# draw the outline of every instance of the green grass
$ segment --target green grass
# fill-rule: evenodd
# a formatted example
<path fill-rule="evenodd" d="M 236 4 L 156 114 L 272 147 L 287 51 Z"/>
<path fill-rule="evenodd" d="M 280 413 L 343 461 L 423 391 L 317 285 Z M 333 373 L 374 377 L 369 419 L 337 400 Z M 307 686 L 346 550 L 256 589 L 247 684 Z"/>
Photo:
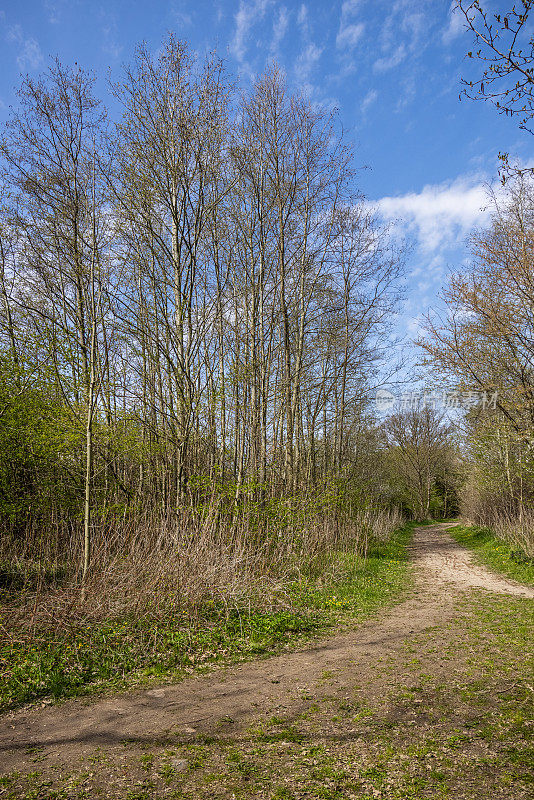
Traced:
<path fill-rule="evenodd" d="M 80 622 L 71 624 L 60 631 L 51 627 L 42 629 L 30 637 L 22 631 L 0 645 L 0 711 L 38 700 L 66 698 L 93 692 L 178 679 L 191 672 L 213 664 L 253 658 L 279 650 L 286 645 L 323 633 L 335 625 L 363 620 L 398 599 L 409 581 L 410 572 L 405 551 L 413 526 L 409 525 L 395 533 L 389 542 L 372 544 L 365 560 L 348 552 L 335 552 L 313 564 L 302 578 L 286 586 L 278 608 L 268 612 L 255 609 L 228 608 L 209 602 L 195 619 L 179 614 L 166 619 L 122 617 L 91 624 Z"/>
<path fill-rule="evenodd" d="M 317 563 L 313 565 L 300 581 L 291 584 L 290 590 L 293 603 L 296 607 L 329 611 L 336 617 L 341 617 L 347 613 L 353 618 L 365 618 L 398 597 L 406 584 L 407 576 L 407 560 L 406 545 L 411 537 L 415 523 L 410 523 L 400 530 L 388 542 L 375 542 L 370 545 L 366 559 L 361 558 L 351 551 L 326 555 Z"/>
<path fill-rule="evenodd" d="M 534 559 L 528 557 L 522 551 L 499 539 L 495 535 L 490 529 L 476 526 L 467 526 L 459 525 L 448 530 L 458 543 L 473 551 L 480 562 L 486 565 L 495 571 L 526 585 L 534 586 Z"/>
<path fill-rule="evenodd" d="M 125 617 L 90 625 L 78 625 L 58 634 L 50 629 L 30 640 L 25 639 L 5 644 L 0 648 L 0 710 L 42 698 L 58 698 L 79 695 L 96 688 L 123 688 L 129 683 L 173 675 L 178 678 L 196 665 L 239 656 L 245 657 L 263 653 L 292 637 L 297 637 L 320 628 L 320 620 L 311 616 L 283 609 L 268 615 L 253 611 L 244 613 L 236 609 L 225 612 L 224 608 L 210 608 L 193 623 L 190 618 L 177 616 L 165 621 L 154 619 Z"/>

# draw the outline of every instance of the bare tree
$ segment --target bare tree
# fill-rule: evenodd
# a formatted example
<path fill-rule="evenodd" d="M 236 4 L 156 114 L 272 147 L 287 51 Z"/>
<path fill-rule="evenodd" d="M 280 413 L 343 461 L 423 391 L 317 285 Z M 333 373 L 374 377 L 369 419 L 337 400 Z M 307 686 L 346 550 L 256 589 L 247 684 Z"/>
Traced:
<path fill-rule="evenodd" d="M 506 202 L 495 204 L 493 220 L 489 229 L 475 234 L 472 239 L 474 263 L 470 271 L 453 274 L 443 294 L 448 311 L 446 317 L 436 314 L 429 317 L 427 327 L 428 336 L 418 342 L 433 365 L 464 389 L 498 393 L 496 402 L 503 415 L 508 419 L 518 434 L 531 437 L 534 429 L 534 331 L 533 327 L 534 301 L 534 284 L 532 261 L 534 227 L 532 186 L 530 180 L 523 177 L 508 186 Z"/>
<path fill-rule="evenodd" d="M 240 428 L 240 465 L 248 452 L 248 469 L 260 462 L 262 480 L 266 474 L 267 430 L 271 431 L 274 458 L 281 458 L 280 470 L 285 488 L 295 491 L 302 477 L 315 471 L 316 428 L 322 415 L 323 427 L 337 426 L 336 455 L 331 466 L 338 467 L 346 408 L 356 408 L 353 400 L 348 401 L 349 386 L 357 387 L 361 403 L 364 377 L 377 353 L 377 333 L 392 308 L 393 290 L 401 273 L 399 256 L 388 250 L 386 233 L 381 230 L 353 186 L 353 153 L 344 141 L 331 114 L 314 110 L 304 98 L 290 95 L 280 72 L 274 68 L 256 84 L 250 98 L 244 101 L 232 143 L 233 191 L 229 206 L 230 221 L 227 254 L 232 263 L 230 274 L 236 342 L 233 349 L 239 361 L 236 371 L 243 379 L 235 384 L 242 397 L 235 396 L 236 422 Z M 250 447 L 241 434 L 250 425 Z"/>
<path fill-rule="evenodd" d="M 482 63 L 482 74 L 474 79 L 463 79 L 463 95 L 469 98 L 486 100 L 493 104 L 499 112 L 517 120 L 521 129 L 529 133 L 534 133 L 532 126 L 534 77 L 534 39 L 529 19 L 533 0 L 520 0 L 507 11 L 494 14 L 478 0 L 457 0 L 456 11 L 464 17 L 467 29 L 472 32 L 477 50 L 468 52 L 468 57 Z M 500 154 L 504 169 L 503 178 L 508 173 L 508 153 Z"/>
<path fill-rule="evenodd" d="M 477 475 L 479 495 L 489 495 L 494 509 L 503 508 L 521 518 L 534 490 L 534 463 L 532 458 L 534 435 L 534 277 L 533 269 L 534 229 L 532 178 L 521 176 L 507 183 L 506 199 L 495 204 L 493 219 L 488 229 L 476 233 L 472 238 L 473 266 L 468 270 L 453 274 L 443 293 L 447 314 L 433 314 L 428 318 L 426 335 L 419 343 L 426 355 L 426 359 L 448 382 L 465 391 L 479 392 L 480 397 L 493 398 L 486 411 L 468 414 L 467 427 L 473 470 Z M 474 517 L 488 523 L 486 512 Z M 485 506 L 472 501 L 471 506 Z"/>
<path fill-rule="evenodd" d="M 117 156 L 116 193 L 117 210 L 128 245 L 126 258 L 135 260 L 130 285 L 137 294 L 129 303 L 134 306 L 133 326 L 129 333 L 137 338 L 142 352 L 143 388 L 145 402 L 149 396 L 173 451 L 176 498 L 182 500 L 187 480 L 186 470 L 188 447 L 197 421 L 196 412 L 206 380 L 200 367 L 202 346 L 206 332 L 212 326 L 214 309 L 202 294 L 207 282 L 206 268 L 210 226 L 215 218 L 217 206 L 225 190 L 222 184 L 227 93 L 221 63 L 211 56 L 200 69 L 184 44 L 170 36 L 156 61 L 143 46 L 137 49 L 135 66 L 126 69 L 124 81 L 113 88 L 124 108 L 122 121 L 118 126 L 119 151 Z M 146 381 L 149 374 L 156 383 L 147 393 Z M 153 364 L 148 370 L 146 360 L 149 354 Z"/>
<path fill-rule="evenodd" d="M 437 412 L 430 406 L 421 401 L 409 409 L 392 414 L 386 422 L 386 430 L 390 446 L 390 456 L 393 468 L 397 474 L 402 489 L 406 494 L 408 501 L 419 520 L 427 519 L 430 514 L 433 489 L 438 478 L 444 473 L 447 463 L 451 461 L 452 451 L 452 428 L 443 415 Z"/>
<path fill-rule="evenodd" d="M 44 79 L 23 82 L 21 112 L 15 112 L 3 140 L 4 171 L 14 202 L 1 231 L 2 338 L 5 346 L 19 356 L 25 341 L 38 352 L 32 363 L 50 362 L 58 413 L 69 410 L 77 459 L 60 467 L 79 491 L 79 511 L 84 508 L 84 575 L 89 569 L 92 531 L 115 514 L 156 507 L 166 512 L 201 514 L 204 508 L 225 508 L 234 521 L 248 504 L 262 508 L 269 498 L 294 497 L 327 485 L 361 459 L 369 389 L 380 361 L 400 275 L 400 259 L 354 184 L 354 155 L 333 114 L 314 108 L 304 96 L 291 94 L 280 71 L 272 68 L 238 99 L 217 57 L 195 58 L 186 45 L 170 35 L 156 58 L 143 45 L 113 90 L 123 110 L 113 137 L 108 135 L 88 74 L 56 65 Z"/>

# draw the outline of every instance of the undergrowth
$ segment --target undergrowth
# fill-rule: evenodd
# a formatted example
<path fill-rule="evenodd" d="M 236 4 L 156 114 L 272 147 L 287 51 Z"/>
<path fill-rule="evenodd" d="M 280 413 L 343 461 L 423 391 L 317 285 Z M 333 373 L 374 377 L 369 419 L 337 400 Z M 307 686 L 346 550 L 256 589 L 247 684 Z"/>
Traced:
<path fill-rule="evenodd" d="M 0 622 L 6 635 L 0 648 L 0 711 L 42 699 L 55 699 L 142 684 L 178 679 L 186 674 L 213 664 L 256 657 L 278 650 L 287 644 L 324 632 L 335 624 L 362 620 L 398 598 L 410 579 L 405 548 L 414 525 L 408 525 L 394 533 L 389 540 L 370 542 L 365 558 L 343 549 L 313 559 L 301 575 L 282 586 L 278 596 L 267 610 L 244 604 L 231 608 L 222 602 L 208 600 L 192 615 L 183 611 L 161 618 L 146 613 L 139 618 L 131 614 L 93 621 L 78 619 L 60 628 L 51 624 L 31 630 L 9 626 L 5 617 Z"/>

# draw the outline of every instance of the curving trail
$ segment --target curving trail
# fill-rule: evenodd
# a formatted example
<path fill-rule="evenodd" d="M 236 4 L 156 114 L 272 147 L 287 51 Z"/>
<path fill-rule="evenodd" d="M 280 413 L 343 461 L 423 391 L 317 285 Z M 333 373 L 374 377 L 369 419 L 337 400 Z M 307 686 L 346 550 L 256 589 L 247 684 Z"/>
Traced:
<path fill-rule="evenodd" d="M 408 598 L 379 619 L 369 621 L 354 631 L 335 636 L 297 651 L 187 679 L 177 685 L 92 701 L 72 700 L 57 706 L 12 712 L 0 718 L 0 771 L 35 769 L 28 754 L 28 748 L 40 748 L 40 768 L 72 764 L 99 746 L 109 755 L 121 750 L 124 739 L 140 745 L 166 741 L 169 737 L 179 735 L 183 741 L 216 731 L 218 737 L 225 735 L 224 718 L 231 718 L 232 736 L 241 727 L 249 724 L 259 714 L 275 709 L 281 713 L 297 713 L 308 704 L 327 672 L 335 677 L 329 682 L 342 691 L 374 672 L 377 661 L 400 650 L 410 637 L 453 617 L 464 590 L 474 588 L 534 599 L 534 590 L 496 576 L 472 562 L 469 554 L 449 536 L 446 524 L 416 528 L 411 549 L 415 570 L 415 586 Z"/>

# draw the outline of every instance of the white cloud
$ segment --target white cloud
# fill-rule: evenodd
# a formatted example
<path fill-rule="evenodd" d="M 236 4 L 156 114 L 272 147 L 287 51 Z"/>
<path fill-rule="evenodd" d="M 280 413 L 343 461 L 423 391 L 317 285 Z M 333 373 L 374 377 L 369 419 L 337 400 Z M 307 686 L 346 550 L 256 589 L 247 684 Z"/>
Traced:
<path fill-rule="evenodd" d="M 356 24 L 350 24 L 343 26 L 341 26 L 336 38 L 336 46 L 341 49 L 349 48 L 353 48 L 358 42 L 360 40 L 365 28 L 365 23 L 358 23 Z"/>
<path fill-rule="evenodd" d="M 48 13 L 48 19 L 51 24 L 59 24 L 61 21 L 64 8 L 65 4 L 65 0 L 45 0 L 44 5 L 45 8 Z"/>
<path fill-rule="evenodd" d="M 301 49 L 294 61 L 293 68 L 294 78 L 300 89 L 310 102 L 313 108 L 330 109 L 339 105 L 336 98 L 324 96 L 324 83 L 320 85 L 311 82 L 312 75 L 325 49 L 316 45 L 311 37 L 311 28 L 309 10 L 306 3 L 300 3 L 297 15 L 297 22 L 300 33 Z"/>
<path fill-rule="evenodd" d="M 29 69 L 34 70 L 38 68 L 43 62 L 43 56 L 39 45 L 36 39 L 32 37 L 25 37 L 20 25 L 14 25 L 9 28 L 7 35 L 8 41 L 15 43 L 19 48 L 16 62 L 20 70 L 25 71 Z"/>
<path fill-rule="evenodd" d="M 323 49 L 318 47 L 313 43 L 309 43 L 300 54 L 297 59 L 295 66 L 295 72 L 299 82 L 306 82 L 311 73 L 321 56 Z"/>
<path fill-rule="evenodd" d="M 191 26 L 192 21 L 191 15 L 184 10 L 182 2 L 178 2 L 175 0 L 172 1 L 171 8 L 171 12 L 176 22 L 183 27 Z"/>
<path fill-rule="evenodd" d="M 339 31 L 336 38 L 336 47 L 341 50 L 344 49 L 352 49 L 362 37 L 365 27 L 364 22 L 355 22 L 353 18 L 359 6 L 359 0 L 345 0 L 342 5 Z"/>
<path fill-rule="evenodd" d="M 424 15 L 419 12 L 412 12 L 404 15 L 401 25 L 401 30 L 409 36 L 409 48 L 412 53 L 417 48 L 422 37 L 427 29 L 427 24 Z"/>
<path fill-rule="evenodd" d="M 234 36 L 230 46 L 230 50 L 239 63 L 244 63 L 248 46 L 248 41 L 252 27 L 258 22 L 262 20 L 270 0 L 254 0 L 250 3 L 240 0 L 239 9 L 235 16 L 236 27 Z"/>
<path fill-rule="evenodd" d="M 112 29 L 106 27 L 102 29 L 103 37 L 102 50 L 114 60 L 118 60 L 124 48 L 115 40 Z"/>
<path fill-rule="evenodd" d="M 279 11 L 277 20 L 273 23 L 273 37 L 270 48 L 272 53 L 277 53 L 279 46 L 287 31 L 289 20 L 289 15 L 286 7 L 282 6 Z"/>
<path fill-rule="evenodd" d="M 345 0 L 342 5 L 342 16 L 348 16 L 354 14 L 358 9 L 361 4 L 361 0 Z"/>
<path fill-rule="evenodd" d="M 455 180 L 435 185 L 427 185 L 418 193 L 410 193 L 395 197 L 385 197 L 378 201 L 377 206 L 384 219 L 398 223 L 402 228 L 415 233 L 420 247 L 427 254 L 443 248 L 460 245 L 475 227 L 488 222 L 491 213 L 486 186 L 481 180 L 462 176 Z"/>
<path fill-rule="evenodd" d="M 364 115 L 368 109 L 376 100 L 378 96 L 378 92 L 373 89 L 368 91 L 361 104 L 361 111 Z"/>
<path fill-rule="evenodd" d="M 378 59 L 374 63 L 373 67 L 376 72 L 385 72 L 398 66 L 406 57 L 406 49 L 404 43 L 400 43 L 391 55 Z"/>
<path fill-rule="evenodd" d="M 395 111 L 400 112 L 410 104 L 414 99 L 416 95 L 417 85 L 414 75 L 407 75 L 409 76 L 399 82 L 399 92 L 397 102 L 395 106 Z"/>
<path fill-rule="evenodd" d="M 457 3 L 453 0 L 449 8 L 447 26 L 442 34 L 442 41 L 444 45 L 451 44 L 450 43 L 464 32 L 465 18 L 457 9 Z"/>
<path fill-rule="evenodd" d="M 306 38 L 309 34 L 308 9 L 305 3 L 302 3 L 299 9 L 297 17 L 297 21 L 302 33 Z"/>
<path fill-rule="evenodd" d="M 425 314 L 419 314 L 407 320 L 406 327 L 407 333 L 413 337 L 418 337 L 422 334 L 424 330 L 425 318 Z"/>
<path fill-rule="evenodd" d="M 391 6 L 390 12 L 384 18 L 379 37 L 382 56 L 376 60 L 373 66 L 376 72 L 385 72 L 398 66 L 409 56 L 412 64 L 426 48 L 429 42 L 431 22 L 429 17 L 421 9 L 421 2 L 417 0 L 396 0 Z"/>

